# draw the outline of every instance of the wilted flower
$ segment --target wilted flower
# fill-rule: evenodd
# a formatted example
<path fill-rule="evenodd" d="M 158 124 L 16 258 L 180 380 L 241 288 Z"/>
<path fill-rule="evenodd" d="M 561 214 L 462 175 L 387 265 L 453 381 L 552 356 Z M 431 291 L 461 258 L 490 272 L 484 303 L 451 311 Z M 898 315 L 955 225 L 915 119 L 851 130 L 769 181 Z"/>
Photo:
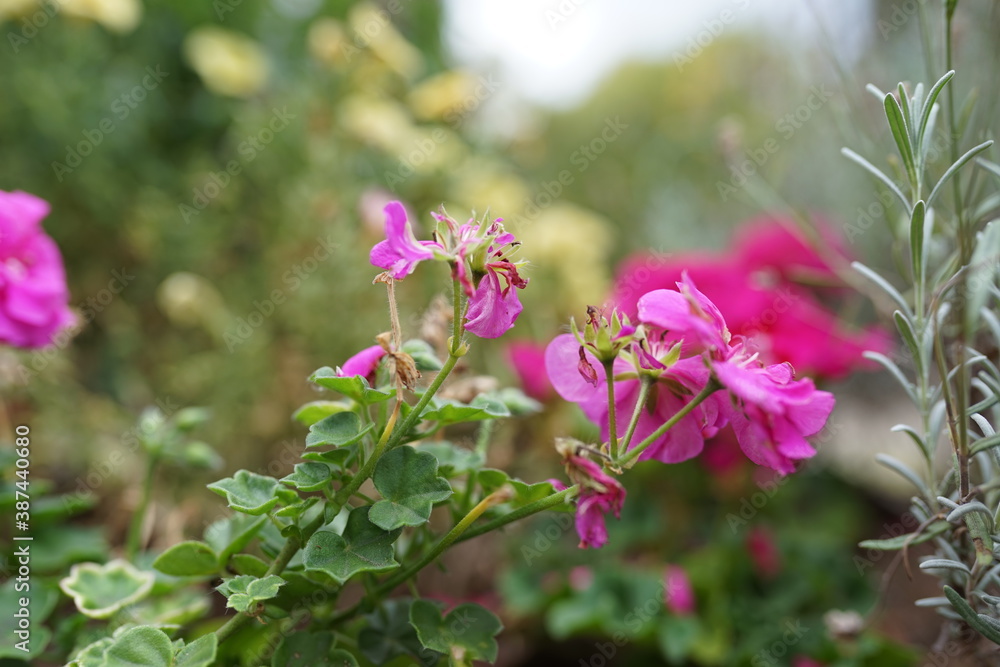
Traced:
<path fill-rule="evenodd" d="M 519 273 L 520 262 L 512 261 L 512 255 L 520 245 L 512 234 L 505 231 L 500 220 L 476 222 L 472 220 L 461 225 L 444 214 L 433 214 L 438 222 L 434 241 L 417 241 L 403 207 L 399 202 L 391 202 L 385 207 L 386 221 L 386 239 L 373 247 L 370 256 L 371 263 L 386 270 L 392 278 L 401 279 L 409 275 L 421 261 L 430 260 L 446 261 L 451 265 L 453 277 L 468 298 L 466 317 L 466 330 L 482 338 L 497 338 L 512 327 L 522 309 L 516 290 L 525 288 L 528 282 Z"/>
<path fill-rule="evenodd" d="M 57 332 L 73 323 L 74 318 L 68 307 L 68 293 L 61 255 L 55 243 L 41 228 L 41 220 L 49 213 L 49 206 L 44 200 L 24 192 L 0 192 L 0 341 L 17 347 L 36 348 L 51 344 Z"/>
<path fill-rule="evenodd" d="M 577 497 L 576 528 L 580 539 L 579 548 L 601 548 L 607 541 L 607 532 L 605 522 L 605 514 L 612 513 L 619 519 L 626 493 L 624 487 L 599 465 L 587 458 L 583 453 L 587 450 L 581 444 L 571 440 L 560 440 L 556 445 L 563 455 L 567 474 L 572 482 L 581 486 Z"/>

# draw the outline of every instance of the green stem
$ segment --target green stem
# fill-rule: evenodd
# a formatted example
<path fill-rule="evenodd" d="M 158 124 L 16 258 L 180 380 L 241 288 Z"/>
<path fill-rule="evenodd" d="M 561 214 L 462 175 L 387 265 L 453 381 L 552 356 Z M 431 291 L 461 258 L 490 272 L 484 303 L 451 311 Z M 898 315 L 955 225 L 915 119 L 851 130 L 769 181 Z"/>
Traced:
<path fill-rule="evenodd" d="M 618 442 L 616 418 L 616 408 L 613 366 L 614 360 L 603 364 L 605 372 L 608 397 L 608 406 L 610 455 L 612 459 L 617 459 L 618 455 Z"/>
<path fill-rule="evenodd" d="M 625 453 L 615 464 L 625 468 L 630 468 L 642 453 L 646 449 L 658 440 L 682 419 L 692 412 L 696 407 L 722 386 L 712 377 L 704 389 L 653 433 L 635 447 Z"/>
<path fill-rule="evenodd" d="M 324 523 L 324 515 L 322 512 L 310 522 L 306 527 L 302 529 L 300 537 L 290 537 L 265 573 L 264 577 L 281 574 L 295 555 L 310 538 Z M 254 617 L 243 613 L 239 613 L 214 632 L 220 645 Z"/>
<path fill-rule="evenodd" d="M 371 477 L 378 461 L 386 449 L 400 410 L 401 402 L 398 400 L 378 442 L 372 452 L 358 472 L 349 483 L 339 489 L 335 495 L 333 501 L 340 509 L 358 491 L 363 483 Z"/>
<path fill-rule="evenodd" d="M 579 486 L 575 485 L 517 509 L 509 513 L 467 531 L 460 538 L 458 542 L 469 540 L 502 527 L 513 522 L 564 503 L 574 496 L 579 490 Z"/>
<path fill-rule="evenodd" d="M 621 445 L 623 451 L 627 450 L 631 441 L 651 389 L 656 380 L 644 374 L 640 376 L 640 390 L 638 399 Z"/>
<path fill-rule="evenodd" d="M 399 585 L 406 581 L 435 560 L 449 547 L 489 508 L 509 499 L 509 491 L 502 489 L 489 495 L 474 507 L 428 552 L 412 565 L 391 577 L 376 589 L 375 596 L 380 597 L 390 592 Z"/>
<path fill-rule="evenodd" d="M 154 454 L 150 454 L 147 463 L 146 470 L 140 493 L 140 500 L 132 515 L 126 539 L 126 555 L 129 561 L 134 561 L 141 547 L 142 532 L 151 495 L 155 471 L 160 459 Z"/>

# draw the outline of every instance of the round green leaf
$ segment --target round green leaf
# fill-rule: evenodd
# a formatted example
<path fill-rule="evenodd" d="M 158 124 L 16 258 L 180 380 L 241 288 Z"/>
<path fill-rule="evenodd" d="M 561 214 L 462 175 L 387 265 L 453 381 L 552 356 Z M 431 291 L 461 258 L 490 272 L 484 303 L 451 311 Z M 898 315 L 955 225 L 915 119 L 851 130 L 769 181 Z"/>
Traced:
<path fill-rule="evenodd" d="M 306 569 L 325 572 L 341 584 L 345 582 L 358 572 L 383 572 L 400 566 L 394 559 L 393 543 L 399 537 L 401 530 L 384 530 L 369 520 L 369 507 L 359 507 L 350 512 L 342 536 L 330 530 L 320 530 L 313 534 L 304 550 L 304 562 Z"/>
<path fill-rule="evenodd" d="M 229 507 L 243 513 L 253 515 L 263 515 L 280 502 L 277 493 L 280 487 L 278 481 L 272 477 L 264 476 L 244 470 L 238 470 L 234 477 L 226 478 L 209 485 L 208 488 L 226 498 Z"/>
<path fill-rule="evenodd" d="M 340 393 L 361 404 L 371 404 L 391 399 L 395 394 L 394 390 L 386 392 L 372 389 L 366 379 L 361 376 L 341 377 L 331 367 L 324 367 L 317 370 L 309 379 L 313 383 Z"/>
<path fill-rule="evenodd" d="M 176 653 L 173 665 L 177 667 L 208 667 L 213 664 L 216 658 L 218 639 L 213 632 L 188 643 Z"/>
<path fill-rule="evenodd" d="M 337 413 L 347 411 L 352 409 L 352 405 L 348 402 L 334 401 L 327 401 L 315 401 L 304 404 L 293 414 L 293 418 L 300 423 L 308 427 L 320 421 L 325 418 Z"/>
<path fill-rule="evenodd" d="M 138 626 L 125 631 L 115 638 L 113 642 L 105 651 L 103 664 L 107 667 L 170 667 L 173 663 L 173 649 L 169 637 L 159 629 L 147 626 Z"/>
<path fill-rule="evenodd" d="M 303 492 L 310 492 L 317 491 L 330 484 L 333 478 L 330 466 L 324 463 L 307 461 L 295 465 L 293 473 L 279 481 L 294 487 Z"/>
<path fill-rule="evenodd" d="M 370 424 L 362 430 L 360 418 L 356 412 L 339 412 L 323 419 L 310 426 L 309 433 L 306 438 L 306 448 L 331 445 L 341 447 L 355 443 L 374 427 Z"/>
<path fill-rule="evenodd" d="M 437 476 L 438 462 L 434 455 L 406 446 L 402 446 L 387 453 L 377 463 L 373 477 L 374 484 L 383 498 L 371 507 L 370 517 L 372 522 L 387 531 L 406 526 L 420 526 L 428 520 L 434 503 L 448 499 L 453 492 L 446 478 Z"/>
<path fill-rule="evenodd" d="M 498 646 L 495 637 L 503 628 L 502 624 L 496 616 L 480 605 L 473 603 L 466 603 L 459 605 L 443 617 L 437 604 L 426 600 L 415 600 L 410 609 L 410 620 L 423 646 L 432 650 L 452 656 L 459 660 L 484 660 L 492 664 L 497 659 Z"/>
<path fill-rule="evenodd" d="M 93 563 L 84 563 L 75 565 L 71 568 L 69 576 L 61 580 L 59 585 L 62 591 L 73 599 L 79 612 L 93 618 L 108 618 L 119 610 L 145 597 L 152 588 L 156 577 L 150 572 L 140 571 L 124 560 L 117 559 L 104 565 Z"/>
<path fill-rule="evenodd" d="M 212 576 L 219 571 L 218 556 L 207 544 L 196 541 L 185 541 L 171 547 L 160 555 L 152 564 L 153 568 L 167 575 L 183 577 L 206 576 Z"/>

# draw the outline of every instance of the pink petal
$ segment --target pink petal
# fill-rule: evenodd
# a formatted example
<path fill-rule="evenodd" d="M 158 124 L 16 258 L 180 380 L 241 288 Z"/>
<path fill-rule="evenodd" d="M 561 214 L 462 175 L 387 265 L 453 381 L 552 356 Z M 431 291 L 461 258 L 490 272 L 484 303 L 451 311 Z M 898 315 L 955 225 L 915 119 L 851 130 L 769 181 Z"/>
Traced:
<path fill-rule="evenodd" d="M 517 296 L 516 289 L 509 286 L 505 293 L 501 287 L 499 277 L 495 271 L 489 269 L 482 279 L 474 295 L 470 298 L 466 318 L 466 330 L 482 338 L 497 338 L 513 327 L 516 319 L 523 308 Z"/>
<path fill-rule="evenodd" d="M 386 353 L 384 349 L 378 345 L 374 345 L 360 351 L 348 359 L 340 368 L 340 375 L 343 377 L 363 376 L 371 382 L 374 380 L 375 371 L 381 359 Z"/>
<path fill-rule="evenodd" d="M 507 358 L 518 377 L 522 387 L 527 395 L 540 401 L 546 401 L 553 395 L 554 389 L 546 373 L 545 360 L 545 347 L 537 343 L 526 341 L 516 341 L 509 344 L 507 348 Z"/>

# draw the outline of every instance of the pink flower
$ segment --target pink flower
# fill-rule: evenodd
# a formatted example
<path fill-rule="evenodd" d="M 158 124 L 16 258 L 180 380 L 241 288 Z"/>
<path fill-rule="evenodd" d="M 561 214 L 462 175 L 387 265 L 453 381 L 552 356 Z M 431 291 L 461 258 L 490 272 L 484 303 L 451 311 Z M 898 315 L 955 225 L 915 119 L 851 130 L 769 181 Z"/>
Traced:
<path fill-rule="evenodd" d="M 825 667 L 824 663 L 819 662 L 805 656 L 796 656 L 793 660 L 792 667 Z"/>
<path fill-rule="evenodd" d="M 579 548 L 601 548 L 607 541 L 605 514 L 612 513 L 619 519 L 626 493 L 624 488 L 617 480 L 606 473 L 602 467 L 576 452 L 572 446 L 564 446 L 564 461 L 568 475 L 573 482 L 580 485 L 580 491 L 577 497 L 576 528 L 580 539 Z"/>
<path fill-rule="evenodd" d="M 511 328 L 523 308 L 514 289 L 522 289 L 527 285 L 527 281 L 520 277 L 515 266 L 508 261 L 498 261 L 486 264 L 486 273 L 480 281 L 475 293 L 469 298 L 465 328 L 470 332 L 482 338 L 498 338 Z"/>
<path fill-rule="evenodd" d="M 855 330 L 838 318 L 828 305 L 841 299 L 847 292 L 829 260 L 791 230 L 792 222 L 760 218 L 742 227 L 735 237 L 732 247 L 724 253 L 690 253 L 666 259 L 639 254 L 626 262 L 617 279 L 612 302 L 630 316 L 635 315 L 639 297 L 656 289 L 672 289 L 685 271 L 725 317 L 733 334 L 747 338 L 746 346 L 758 352 L 766 363 L 789 362 L 804 375 L 839 378 L 872 364 L 861 357 L 865 350 L 888 352 L 891 348 L 891 337 L 879 328 Z M 837 236 L 822 227 L 821 232 L 829 257 L 849 259 Z"/>
<path fill-rule="evenodd" d="M 679 566 L 671 565 L 666 568 L 664 576 L 664 592 L 666 608 L 674 614 L 683 616 L 693 614 L 695 610 L 695 596 L 689 579 L 684 569 Z"/>
<path fill-rule="evenodd" d="M 759 526 L 753 526 L 745 538 L 745 545 L 755 571 L 761 578 L 771 579 L 781 572 L 782 566 L 781 555 L 771 531 Z"/>
<path fill-rule="evenodd" d="M 430 260 L 446 261 L 451 265 L 453 278 L 468 298 L 465 327 L 468 331 L 482 338 L 498 338 L 512 327 L 523 308 L 515 290 L 525 288 L 528 281 L 519 275 L 518 264 L 510 259 L 519 244 L 513 235 L 505 231 L 499 219 L 477 223 L 473 221 L 461 225 L 443 213 L 434 214 L 438 224 L 434 241 L 417 241 L 402 204 L 394 200 L 385 206 L 385 223 L 386 239 L 375 245 L 370 252 L 370 263 L 386 270 L 392 278 L 399 280 L 411 274 L 421 261 Z"/>
<path fill-rule="evenodd" d="M 61 255 L 55 243 L 41 228 L 40 222 L 49 212 L 49 205 L 42 199 L 21 191 L 9 192 L 0 191 L 0 341 L 17 347 L 38 348 L 51 344 L 57 333 L 75 322 L 68 305 L 69 297 Z"/>
<path fill-rule="evenodd" d="M 405 210 L 399 201 L 391 201 L 384 207 L 386 240 L 380 242 L 373 247 L 370 253 L 370 263 L 385 270 L 395 279 L 401 279 L 411 274 L 420 261 L 432 259 L 435 253 L 429 249 L 440 245 L 428 241 L 418 242 L 414 235 Z"/>
<path fill-rule="evenodd" d="M 554 390 L 545 372 L 545 347 L 537 343 L 526 341 L 515 341 L 507 346 L 507 358 L 518 377 L 525 393 L 532 398 L 543 402 L 548 400 L 552 397 Z"/>
<path fill-rule="evenodd" d="M 374 385 L 376 372 L 379 363 L 383 357 L 387 354 L 384 348 L 379 345 L 374 345 L 360 351 L 348 359 L 338 370 L 338 375 L 344 377 L 363 376 L 370 384 Z"/>

